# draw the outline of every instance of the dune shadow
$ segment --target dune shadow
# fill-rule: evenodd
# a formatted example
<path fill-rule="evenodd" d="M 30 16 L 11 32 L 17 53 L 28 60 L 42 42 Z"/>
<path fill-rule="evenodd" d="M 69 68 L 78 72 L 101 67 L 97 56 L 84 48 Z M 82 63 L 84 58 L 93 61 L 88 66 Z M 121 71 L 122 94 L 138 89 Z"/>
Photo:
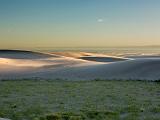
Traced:
<path fill-rule="evenodd" d="M 126 59 L 121 58 L 107 57 L 96 57 L 90 56 L 86 56 L 84 57 L 80 57 L 80 59 L 91 61 L 102 62 L 114 62 L 128 60 Z"/>

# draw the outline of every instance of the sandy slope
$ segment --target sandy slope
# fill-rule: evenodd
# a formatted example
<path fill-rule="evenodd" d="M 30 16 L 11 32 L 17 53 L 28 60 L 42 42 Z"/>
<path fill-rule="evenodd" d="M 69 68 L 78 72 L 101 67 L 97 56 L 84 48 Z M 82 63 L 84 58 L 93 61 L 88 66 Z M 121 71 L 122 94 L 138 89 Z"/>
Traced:
<path fill-rule="evenodd" d="M 81 80 L 105 79 L 111 80 L 115 79 L 138 80 L 156 80 L 160 79 L 160 58 L 151 57 L 132 59 L 126 59 L 114 57 L 110 57 L 102 56 L 103 60 L 106 60 L 100 62 L 99 60 L 100 56 L 92 55 L 86 56 L 91 58 L 86 60 L 82 59 L 78 59 L 81 57 L 84 57 L 84 52 L 82 56 L 75 55 L 78 57 L 65 56 L 47 54 L 33 52 L 25 53 L 25 51 L 21 52 L 17 51 L 7 51 L 7 57 L 4 55 L 6 55 L 5 51 L 1 51 L 0 58 L 0 79 L 17 79 L 32 78 L 55 79 Z M 108 60 L 109 58 L 109 62 L 107 62 Z M 91 59 L 94 58 L 94 60 Z"/>

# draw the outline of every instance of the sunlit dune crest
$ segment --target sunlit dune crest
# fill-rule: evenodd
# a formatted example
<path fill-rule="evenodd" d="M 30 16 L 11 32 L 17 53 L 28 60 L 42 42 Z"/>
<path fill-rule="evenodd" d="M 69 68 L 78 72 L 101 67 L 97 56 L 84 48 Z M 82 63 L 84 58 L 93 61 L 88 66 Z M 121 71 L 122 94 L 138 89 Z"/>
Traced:
<path fill-rule="evenodd" d="M 107 57 L 118 58 L 125 59 L 127 58 L 121 57 L 119 57 L 111 55 L 107 55 L 103 54 L 95 53 L 81 52 L 52 52 L 53 55 L 59 55 L 67 57 L 77 58 L 86 57 Z"/>
<path fill-rule="evenodd" d="M 15 66 L 24 67 L 41 67 L 47 65 L 52 65 L 49 63 L 44 61 L 40 61 L 28 60 L 18 60 L 14 59 L 0 58 L 0 64 L 7 65 Z"/>

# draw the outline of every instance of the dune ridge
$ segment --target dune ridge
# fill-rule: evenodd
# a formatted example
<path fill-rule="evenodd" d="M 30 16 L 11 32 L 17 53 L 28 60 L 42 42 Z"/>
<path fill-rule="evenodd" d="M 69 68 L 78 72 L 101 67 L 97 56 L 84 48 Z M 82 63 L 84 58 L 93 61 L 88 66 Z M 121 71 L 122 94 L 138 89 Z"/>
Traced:
<path fill-rule="evenodd" d="M 56 55 L 52 55 L 48 53 L 35 52 L 31 51 L 23 50 L 8 50 L 2 49 L 4 50 L 0 50 L 0 58 L 4 58 L 17 59 L 38 59 L 45 58 L 54 57 L 58 57 Z"/>
<path fill-rule="evenodd" d="M 150 57 L 130 59 L 128 58 L 109 57 L 105 55 L 98 55 L 94 54 L 90 53 L 77 53 L 75 58 L 75 54 L 68 56 L 63 55 L 66 53 L 60 54 L 53 54 L 35 52 L 15 51 L 4 51 L 0 50 L 0 80 L 7 79 L 28 79 L 32 78 L 41 79 L 53 79 L 76 80 L 92 80 L 96 79 L 111 80 L 159 80 L 160 78 L 160 58 L 156 57 Z M 86 60 L 81 57 L 85 57 L 90 58 Z M 104 61 L 98 61 L 100 60 L 98 59 L 102 60 Z"/>

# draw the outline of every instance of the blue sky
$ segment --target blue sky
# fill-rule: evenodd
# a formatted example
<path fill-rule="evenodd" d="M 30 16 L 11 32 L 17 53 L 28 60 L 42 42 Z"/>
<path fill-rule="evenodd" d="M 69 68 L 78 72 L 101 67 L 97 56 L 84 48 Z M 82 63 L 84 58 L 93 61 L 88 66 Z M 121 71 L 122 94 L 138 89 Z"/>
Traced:
<path fill-rule="evenodd" d="M 96 46 L 120 46 L 139 45 L 143 45 L 160 44 L 160 34 L 159 36 L 160 28 L 160 1 L 158 0 L 0 0 L 0 36 L 1 48 L 8 48 L 33 47 L 63 47 Z"/>

